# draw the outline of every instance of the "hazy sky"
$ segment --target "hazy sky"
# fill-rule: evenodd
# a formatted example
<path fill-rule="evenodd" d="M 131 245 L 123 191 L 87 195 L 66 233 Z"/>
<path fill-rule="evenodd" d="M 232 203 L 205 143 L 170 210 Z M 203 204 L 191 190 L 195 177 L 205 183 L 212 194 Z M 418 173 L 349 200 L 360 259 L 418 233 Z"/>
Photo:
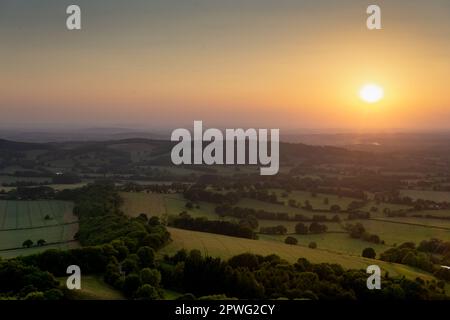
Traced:
<path fill-rule="evenodd" d="M 2 125 L 40 125 L 49 123 L 106 125 L 113 124 L 136 124 L 160 127 L 192 126 L 192 120 L 203 120 L 207 126 L 291 128 L 346 128 L 355 130 L 395 128 L 415 129 L 450 128 L 450 0 L 371 0 L 307 0 L 125 0 L 0 0 L 0 108 Z M 385 89 L 385 98 L 377 104 L 369 105 L 358 99 L 358 91 L 364 83 L 377 83 Z M 382 9 L 383 31 L 369 31 L 366 27 L 366 9 L 369 4 L 379 4 Z M 66 31 L 66 6 L 77 3 L 82 8 L 82 31 Z"/>

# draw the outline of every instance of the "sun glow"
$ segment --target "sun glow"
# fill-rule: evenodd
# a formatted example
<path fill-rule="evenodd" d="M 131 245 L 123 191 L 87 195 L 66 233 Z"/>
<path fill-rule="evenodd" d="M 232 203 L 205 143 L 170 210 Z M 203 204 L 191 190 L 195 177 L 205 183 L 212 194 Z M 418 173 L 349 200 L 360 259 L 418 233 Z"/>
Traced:
<path fill-rule="evenodd" d="M 378 85 L 374 84 L 365 84 L 361 89 L 359 93 L 360 98 L 364 101 L 368 103 L 375 103 L 381 100 L 384 96 L 384 92 L 383 88 Z"/>

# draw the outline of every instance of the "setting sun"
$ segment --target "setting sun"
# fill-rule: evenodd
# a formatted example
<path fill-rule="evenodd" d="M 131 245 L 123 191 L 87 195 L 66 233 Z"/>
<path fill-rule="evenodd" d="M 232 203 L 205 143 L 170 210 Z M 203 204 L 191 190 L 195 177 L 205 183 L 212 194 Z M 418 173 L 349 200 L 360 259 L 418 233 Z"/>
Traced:
<path fill-rule="evenodd" d="M 375 84 L 365 84 L 361 89 L 359 93 L 360 98 L 364 101 L 368 103 L 375 103 L 381 100 L 384 96 L 384 92 L 383 88 Z"/>

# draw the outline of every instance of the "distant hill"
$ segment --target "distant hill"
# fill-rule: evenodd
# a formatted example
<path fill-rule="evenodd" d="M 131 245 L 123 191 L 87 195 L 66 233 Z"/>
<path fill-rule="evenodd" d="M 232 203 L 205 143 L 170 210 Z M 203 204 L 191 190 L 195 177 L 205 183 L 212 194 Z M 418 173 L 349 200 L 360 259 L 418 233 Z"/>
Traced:
<path fill-rule="evenodd" d="M 11 141 L 3 139 L 0 139 L 0 150 L 11 151 L 20 151 L 41 150 L 49 150 L 53 148 L 48 144 L 36 143 L 21 142 Z"/>

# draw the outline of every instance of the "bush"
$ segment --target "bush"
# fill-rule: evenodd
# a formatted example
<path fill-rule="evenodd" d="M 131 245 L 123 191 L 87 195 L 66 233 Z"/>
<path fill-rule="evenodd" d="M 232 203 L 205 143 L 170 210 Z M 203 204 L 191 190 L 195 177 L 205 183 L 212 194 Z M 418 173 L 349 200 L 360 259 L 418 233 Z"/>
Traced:
<path fill-rule="evenodd" d="M 136 298 L 142 300 L 155 300 L 160 298 L 160 295 L 157 289 L 154 287 L 148 284 L 145 284 L 138 288 L 138 290 L 136 292 Z"/>
<path fill-rule="evenodd" d="M 285 242 L 286 244 L 295 245 L 299 242 L 298 241 L 295 237 L 289 236 L 285 239 Z"/>
<path fill-rule="evenodd" d="M 148 284 L 154 287 L 158 287 L 161 281 L 161 275 L 159 271 L 155 269 L 145 268 L 141 270 L 140 275 L 141 283 L 144 284 Z"/>
<path fill-rule="evenodd" d="M 307 234 L 308 232 L 308 228 L 304 223 L 300 222 L 296 224 L 295 228 L 295 232 L 298 234 Z"/>
<path fill-rule="evenodd" d="M 362 253 L 362 257 L 373 259 L 376 257 L 376 253 L 374 249 L 369 247 L 370 248 L 365 248 Z"/>
<path fill-rule="evenodd" d="M 310 242 L 308 246 L 308 247 L 312 249 L 316 249 L 317 247 L 317 243 L 315 242 Z"/>

